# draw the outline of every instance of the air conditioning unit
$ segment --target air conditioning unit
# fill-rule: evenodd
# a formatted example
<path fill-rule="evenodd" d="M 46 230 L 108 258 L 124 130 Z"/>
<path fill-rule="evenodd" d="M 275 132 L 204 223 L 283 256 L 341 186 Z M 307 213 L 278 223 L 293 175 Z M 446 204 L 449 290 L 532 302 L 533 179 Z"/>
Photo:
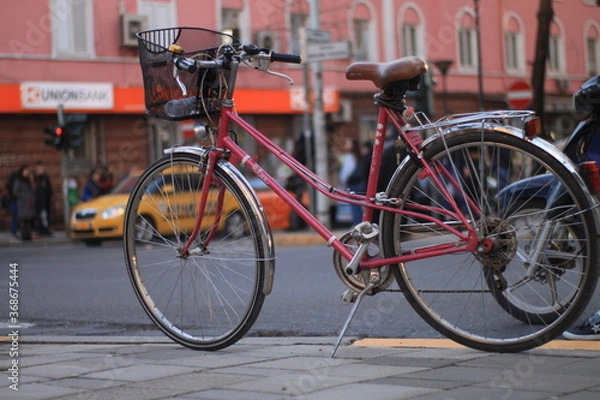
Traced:
<path fill-rule="evenodd" d="M 256 37 L 255 44 L 260 48 L 267 48 L 273 51 L 279 51 L 279 36 L 277 32 L 269 31 L 256 31 Z"/>
<path fill-rule="evenodd" d="M 139 31 L 141 31 L 148 29 L 148 18 L 146 15 L 130 14 L 121 14 L 121 46 L 133 46 L 137 47 L 138 43 L 136 35 Z"/>
<path fill-rule="evenodd" d="M 338 112 L 331 114 L 331 121 L 335 123 L 344 123 L 352 121 L 352 104 L 351 100 L 347 99 L 340 99 L 340 108 Z"/>

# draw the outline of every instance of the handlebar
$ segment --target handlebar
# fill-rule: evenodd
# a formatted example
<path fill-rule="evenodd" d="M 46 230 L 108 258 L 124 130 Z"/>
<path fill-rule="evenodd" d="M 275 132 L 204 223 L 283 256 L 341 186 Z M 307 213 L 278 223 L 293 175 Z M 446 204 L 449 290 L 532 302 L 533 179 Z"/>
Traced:
<path fill-rule="evenodd" d="M 281 62 L 288 63 L 301 64 L 302 62 L 302 58 L 300 55 L 292 54 L 281 53 L 271 52 L 270 55 L 270 60 L 273 62 Z"/>
<path fill-rule="evenodd" d="M 252 45 L 242 45 L 243 52 L 239 55 L 240 60 L 255 58 L 270 62 L 280 62 L 296 64 L 302 64 L 302 59 L 301 55 L 272 52 L 268 53 L 268 49 L 259 49 Z M 193 73 L 197 72 L 200 68 L 215 68 L 224 64 L 224 59 L 214 60 L 197 60 L 190 58 L 174 56 L 173 61 L 174 64 L 178 69 Z"/>

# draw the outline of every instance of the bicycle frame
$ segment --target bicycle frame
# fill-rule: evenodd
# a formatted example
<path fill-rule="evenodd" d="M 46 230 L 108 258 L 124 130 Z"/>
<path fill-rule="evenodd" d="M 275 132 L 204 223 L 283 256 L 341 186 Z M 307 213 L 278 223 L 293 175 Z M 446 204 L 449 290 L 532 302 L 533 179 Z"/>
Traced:
<path fill-rule="evenodd" d="M 411 217 L 423 219 L 433 223 L 454 236 L 463 244 L 449 243 L 430 245 L 408 251 L 391 258 L 378 257 L 360 260 L 359 270 L 379 268 L 386 265 L 428 258 L 444 254 L 474 251 L 478 245 L 476 234 L 467 222 L 467 218 L 436 174 L 432 166 L 425 161 L 421 160 L 425 169 L 451 206 L 453 212 L 452 216 L 459 219 L 469 231 L 465 234 L 435 218 L 420 211 L 403 210 L 381 204 L 376 201 L 377 184 L 383 151 L 386 126 L 390 120 L 399 131 L 403 141 L 418 155 L 418 147 L 422 140 L 419 135 L 402 129 L 407 124 L 400 112 L 381 106 L 379 110 L 376 135 L 374 143 L 366 193 L 362 195 L 334 188 L 308 168 L 296 161 L 292 156 L 239 116 L 232 107 L 223 107 L 215 147 L 209 151 L 202 193 L 198 208 L 198 218 L 194 231 L 183 249 L 184 254 L 196 237 L 201 225 L 208 194 L 212 180 L 212 173 L 217 159 L 224 157 L 233 163 L 237 163 L 248 168 L 255 176 L 259 178 L 331 246 L 349 262 L 355 254 L 295 198 L 289 193 L 250 155 L 229 136 L 230 122 L 234 122 L 245 132 L 318 191 L 335 201 L 364 206 L 363 221 L 370 221 L 374 210 L 387 211 Z M 421 211 L 429 210 L 449 215 L 447 210 L 429 206 L 418 206 Z M 445 177 L 450 178 L 450 183 L 458 187 L 447 170 L 439 163 L 437 167 Z M 473 204 L 472 199 L 466 199 L 469 203 Z"/>

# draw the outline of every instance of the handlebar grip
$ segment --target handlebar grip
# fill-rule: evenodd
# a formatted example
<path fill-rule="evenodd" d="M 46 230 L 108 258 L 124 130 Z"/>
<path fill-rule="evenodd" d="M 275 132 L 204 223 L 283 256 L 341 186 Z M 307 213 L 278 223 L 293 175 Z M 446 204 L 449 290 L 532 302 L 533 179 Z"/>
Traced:
<path fill-rule="evenodd" d="M 195 73 L 198 69 L 198 67 L 197 63 L 193 60 L 188 58 L 176 57 L 173 60 L 173 62 L 177 68 L 184 70 L 191 73 Z"/>
<path fill-rule="evenodd" d="M 302 62 L 302 57 L 299 55 L 294 54 L 290 54 L 271 52 L 271 61 L 274 62 L 281 62 L 290 63 L 301 64 Z"/>

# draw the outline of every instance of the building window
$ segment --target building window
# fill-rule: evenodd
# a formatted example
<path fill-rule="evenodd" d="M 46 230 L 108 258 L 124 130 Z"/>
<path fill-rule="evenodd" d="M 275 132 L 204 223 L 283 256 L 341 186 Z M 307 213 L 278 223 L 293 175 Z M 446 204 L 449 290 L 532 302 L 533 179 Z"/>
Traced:
<path fill-rule="evenodd" d="M 586 40 L 587 66 L 588 75 L 591 77 L 600 74 L 600 26 L 594 22 L 587 30 Z"/>
<path fill-rule="evenodd" d="M 600 74 L 600 41 L 596 38 L 588 38 L 587 41 L 588 63 L 588 70 L 589 76 L 594 76 Z"/>
<path fill-rule="evenodd" d="M 177 23 L 175 15 L 174 5 L 172 2 L 143 0 L 139 4 L 139 13 L 148 17 L 148 29 L 154 29 L 177 26 Z"/>
<path fill-rule="evenodd" d="M 371 18 L 371 12 L 365 3 L 359 3 L 355 8 L 353 12 L 352 27 L 351 37 L 353 38 L 353 55 L 355 61 L 372 61 L 376 59 L 376 46 L 374 38 L 373 24 Z"/>
<path fill-rule="evenodd" d="M 550 33 L 547 65 L 548 73 L 551 74 L 561 74 L 566 70 L 564 54 L 564 45 L 562 31 L 561 27 L 555 22 L 552 23 Z"/>
<path fill-rule="evenodd" d="M 241 15 L 241 10 L 222 8 L 222 15 L 221 32 L 231 35 L 239 39 L 241 36 L 241 23 L 240 19 Z"/>
<path fill-rule="evenodd" d="M 459 68 L 466 70 L 475 70 L 477 66 L 477 39 L 475 29 L 475 19 L 473 14 L 469 11 L 465 11 L 459 18 L 458 35 L 458 54 Z"/>
<path fill-rule="evenodd" d="M 515 17 L 511 16 L 504 21 L 504 40 L 505 62 L 505 67 L 508 72 L 524 72 L 525 68 L 524 55 L 524 45 L 522 24 Z"/>
<path fill-rule="evenodd" d="M 365 61 L 369 60 L 369 21 L 361 20 L 354 20 L 354 61 Z"/>
<path fill-rule="evenodd" d="M 403 40 L 403 47 L 402 56 L 414 56 L 418 54 L 417 35 L 417 26 L 413 25 L 406 24 L 402 26 Z"/>
<path fill-rule="evenodd" d="M 93 28 L 93 9 L 91 0 L 51 0 L 52 39 L 53 51 L 54 56 L 59 57 L 82 57 L 86 58 L 93 57 L 94 53 Z"/>
<path fill-rule="evenodd" d="M 424 56 L 424 30 L 421 17 L 417 10 L 412 5 L 400 10 L 401 35 L 402 35 L 400 42 L 402 46 L 400 53 L 403 56 Z"/>

